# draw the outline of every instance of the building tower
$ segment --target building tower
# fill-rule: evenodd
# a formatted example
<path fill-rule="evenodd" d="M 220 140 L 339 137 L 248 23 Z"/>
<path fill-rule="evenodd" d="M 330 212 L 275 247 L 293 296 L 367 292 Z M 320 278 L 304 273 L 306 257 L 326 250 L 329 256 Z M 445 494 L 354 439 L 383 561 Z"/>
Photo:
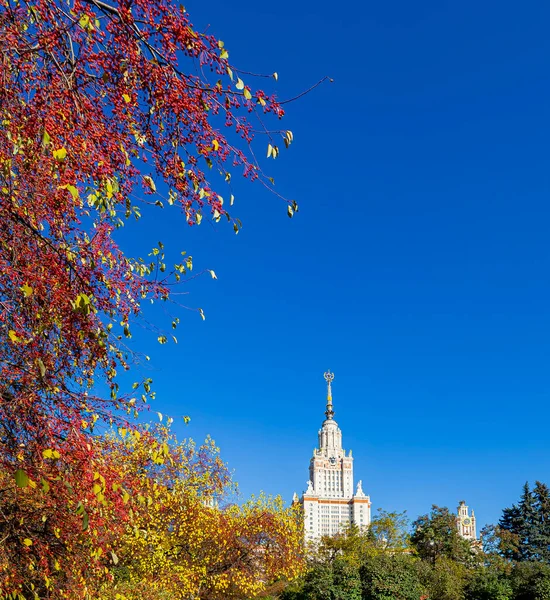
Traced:
<path fill-rule="evenodd" d="M 457 526 L 460 536 L 473 542 L 477 541 L 476 524 L 476 519 L 473 509 L 470 516 L 469 512 L 469 508 L 465 503 L 465 501 L 460 501 L 457 510 Z"/>
<path fill-rule="evenodd" d="M 354 494 L 353 459 L 351 449 L 348 454 L 342 447 L 342 433 L 334 418 L 334 412 L 332 398 L 332 383 L 335 375 L 329 371 L 324 374 L 327 385 L 327 404 L 325 413 L 326 417 L 318 434 L 319 447 L 314 449 L 309 468 L 309 481 L 300 501 L 304 510 L 306 542 L 318 540 L 322 535 L 334 535 L 340 532 L 349 524 L 353 523 L 365 529 L 371 522 L 371 506 L 370 497 L 364 494 L 360 480 Z"/>

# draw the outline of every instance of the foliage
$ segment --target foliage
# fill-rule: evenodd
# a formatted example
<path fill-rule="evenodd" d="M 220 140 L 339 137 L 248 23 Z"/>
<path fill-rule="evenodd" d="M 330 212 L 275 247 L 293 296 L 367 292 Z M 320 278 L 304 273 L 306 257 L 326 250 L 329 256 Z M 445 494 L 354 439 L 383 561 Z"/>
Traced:
<path fill-rule="evenodd" d="M 550 563 L 550 492 L 546 485 L 537 481 L 532 491 L 527 482 L 524 486 L 520 501 L 509 508 L 504 509 L 499 525 L 500 549 L 506 558 L 517 561 L 535 560 Z"/>
<path fill-rule="evenodd" d="M 510 583 L 506 577 L 501 573 L 490 567 L 479 567 L 472 575 L 465 588 L 465 600 L 512 600 L 512 588 Z"/>
<path fill-rule="evenodd" d="M 441 556 L 436 559 L 435 564 L 431 561 L 424 561 L 418 563 L 420 578 L 427 591 L 428 597 L 440 600 L 464 600 L 465 596 L 465 587 L 469 574 L 468 568 L 462 563 L 445 556 Z"/>
<path fill-rule="evenodd" d="M 83 495 L 84 486 L 71 492 L 68 507 L 64 507 L 59 496 L 67 486 L 68 476 L 55 480 L 49 489 L 42 486 L 19 488 L 9 474 L 3 473 L 3 481 L 11 492 L 0 495 L 2 515 L 8 511 L 24 525 L 10 530 L 0 529 L 4 543 L 0 552 L 0 564 L 7 575 L 0 590 L 46 597 L 55 590 L 56 598 L 71 598 L 92 593 L 106 599 L 179 597 L 184 598 L 239 598 L 265 593 L 276 581 L 295 578 L 302 570 L 302 521 L 294 508 L 285 508 L 280 500 L 261 496 L 241 506 L 218 507 L 218 503 L 232 487 L 228 473 L 211 439 L 198 447 L 190 441 L 177 443 L 165 427 L 152 431 L 128 431 L 95 439 L 98 446 L 94 466 L 93 497 Z M 81 499 L 71 504 L 73 494 Z"/>
<path fill-rule="evenodd" d="M 443 557 L 462 562 L 470 561 L 473 557 L 471 543 L 460 536 L 456 523 L 456 515 L 452 514 L 447 507 L 441 508 L 433 504 L 430 514 L 420 516 L 413 524 L 413 532 L 410 539 L 414 549 L 421 558 L 435 563 L 437 559 Z"/>
<path fill-rule="evenodd" d="M 523 561 L 514 565 L 510 578 L 511 585 L 514 593 L 513 600 L 550 600 L 550 568 L 547 564 L 528 561 Z"/>
<path fill-rule="evenodd" d="M 75 448 L 86 445 L 86 435 L 99 421 L 112 419 L 120 409 L 135 413 L 140 392 L 144 403 L 151 397 L 150 380 L 137 383 L 134 394 L 120 394 L 116 373 L 129 367 L 130 358 L 123 338 L 131 336 L 131 319 L 139 314 L 143 299 L 167 299 L 172 286 L 193 268 L 191 257 L 167 265 L 162 244 L 152 249 L 149 262 L 124 255 L 112 233 L 132 217 L 140 217 L 139 203 L 177 205 L 193 226 L 207 215 L 217 221 L 225 215 L 238 231 L 239 221 L 230 217 L 222 197 L 210 186 L 206 174 L 212 168 L 230 182 L 232 168 L 239 167 L 247 177 L 269 184 L 252 155 L 239 150 L 239 138 L 247 149 L 254 135 L 247 113 L 284 115 L 275 98 L 251 89 L 230 65 L 224 43 L 194 29 L 184 8 L 164 0 L 113 1 L 77 0 L 69 7 L 59 0 L 2 0 L 0 15 L 0 45 L 3 57 L 0 90 L 0 313 L 1 374 L 0 405 L 0 459 L 6 468 L 23 467 L 36 477 L 43 449 L 57 449 L 61 439 Z M 92 391 L 98 378 L 108 383 L 110 397 L 97 397 Z M 268 133 L 272 149 L 277 147 L 271 135 L 281 134 L 289 145 L 291 132 Z M 220 133 L 224 125 L 235 132 L 237 143 Z M 154 180 L 165 184 L 168 193 L 162 196 Z"/>
<path fill-rule="evenodd" d="M 406 511 L 402 512 L 388 512 L 382 509 L 378 509 L 378 513 L 374 515 L 368 530 L 368 535 L 376 548 L 393 553 L 407 551 L 409 547 L 409 520 L 406 515 Z"/>
<path fill-rule="evenodd" d="M 418 575 L 415 559 L 408 555 L 381 554 L 367 558 L 360 570 L 364 600 L 418 600 L 424 593 L 425 589 Z"/>
<path fill-rule="evenodd" d="M 223 42 L 194 28 L 184 7 L 165 0 L 36 0 L 0 0 L 0 46 L 2 50 L 0 89 L 0 454 L 0 596 L 22 592 L 27 597 L 84 597 L 115 580 L 143 597 L 157 592 L 147 584 L 154 564 L 156 586 L 173 594 L 172 575 L 213 595 L 225 586 L 225 597 L 266 588 L 274 579 L 294 576 L 302 568 L 295 515 L 274 499 L 260 498 L 242 508 L 221 509 L 203 504 L 209 494 L 224 494 L 228 476 L 209 443 L 201 449 L 178 445 L 164 433 L 145 431 L 128 421 L 154 397 L 150 378 L 135 382 L 132 390 L 120 390 L 117 376 L 136 359 L 125 344 L 144 301 L 167 300 L 174 285 L 183 280 L 194 267 L 190 256 L 170 262 L 160 241 L 145 260 L 125 255 L 116 243 L 116 229 L 140 217 L 143 205 L 175 206 L 191 226 L 226 217 L 237 233 L 241 222 L 228 214 L 234 195 L 225 202 L 212 181 L 230 182 L 234 169 L 270 188 L 273 181 L 264 175 L 250 147 L 254 133 L 250 118 L 283 117 L 284 111 L 275 98 L 252 88 L 232 64 Z M 293 133 L 265 127 L 270 159 L 278 156 L 277 136 L 288 146 Z M 185 563 L 172 537 L 177 529 L 196 554 Z M 210 527 L 218 548 L 205 549 L 197 540 Z M 120 438 L 100 435 L 111 425 L 119 430 Z M 174 527 L 176 515 L 188 528 Z M 297 209 L 296 203 L 288 203 L 290 217 Z"/>

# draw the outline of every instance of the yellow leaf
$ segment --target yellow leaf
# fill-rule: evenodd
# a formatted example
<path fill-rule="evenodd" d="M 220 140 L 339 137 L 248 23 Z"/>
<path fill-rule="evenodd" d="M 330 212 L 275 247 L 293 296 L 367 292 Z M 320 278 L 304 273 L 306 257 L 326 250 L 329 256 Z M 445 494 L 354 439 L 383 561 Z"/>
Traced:
<path fill-rule="evenodd" d="M 153 180 L 150 176 L 143 176 L 143 180 L 146 185 L 150 188 L 152 192 L 155 192 L 156 190 L 156 186 Z"/>
<path fill-rule="evenodd" d="M 67 155 L 67 150 L 63 147 L 61 148 L 53 151 L 53 155 L 54 159 L 58 162 L 63 162 L 65 159 Z"/>
<path fill-rule="evenodd" d="M 248 88 L 245 88 L 244 91 L 244 96 L 247 100 L 251 100 L 252 98 L 252 96 Z"/>
<path fill-rule="evenodd" d="M 33 292 L 33 288 L 26 283 L 24 285 L 20 287 L 20 289 L 23 293 L 25 297 L 27 297 L 31 296 Z"/>
<path fill-rule="evenodd" d="M 130 103 L 131 99 L 131 97 L 127 94 L 123 94 L 122 97 L 126 103 Z"/>
<path fill-rule="evenodd" d="M 12 342 L 17 343 L 21 341 L 21 340 L 17 335 L 14 330 L 9 330 L 8 334 L 10 339 Z"/>
<path fill-rule="evenodd" d="M 215 138 L 212 143 L 214 149 L 216 152 L 219 148 L 219 143 Z"/>
<path fill-rule="evenodd" d="M 210 272 L 211 276 L 213 279 L 217 279 L 216 273 L 212 270 L 208 271 Z"/>
<path fill-rule="evenodd" d="M 84 29 L 89 25 L 90 19 L 88 15 L 84 14 L 80 17 L 79 21 L 79 25 Z"/>
<path fill-rule="evenodd" d="M 243 90 L 244 88 L 244 83 L 239 77 L 235 86 L 237 90 Z"/>
<path fill-rule="evenodd" d="M 53 452 L 51 449 L 47 449 L 42 452 L 44 458 L 52 458 L 53 456 Z"/>
<path fill-rule="evenodd" d="M 25 538 L 23 541 L 23 544 L 27 546 L 30 546 L 34 543 L 29 538 Z"/>

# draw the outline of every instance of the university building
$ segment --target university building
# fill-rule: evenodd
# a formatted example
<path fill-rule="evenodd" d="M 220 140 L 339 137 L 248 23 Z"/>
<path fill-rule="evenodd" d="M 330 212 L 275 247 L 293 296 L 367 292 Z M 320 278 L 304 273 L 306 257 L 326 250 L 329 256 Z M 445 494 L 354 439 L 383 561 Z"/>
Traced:
<path fill-rule="evenodd" d="M 327 383 L 327 404 L 325 413 L 326 417 L 318 434 L 318 448 L 314 449 L 310 462 L 307 489 L 300 500 L 304 513 L 306 542 L 318 539 L 324 535 L 334 535 L 340 532 L 351 522 L 362 528 L 367 528 L 371 520 L 371 499 L 363 491 L 360 480 L 354 492 L 353 459 L 351 450 L 347 453 L 342 446 L 342 433 L 334 417 L 331 385 L 335 375 L 329 371 L 323 375 Z"/>
<path fill-rule="evenodd" d="M 329 371 L 324 374 L 327 385 L 327 402 L 324 420 L 318 434 L 318 447 L 314 449 L 310 461 L 307 488 L 300 499 L 294 494 L 294 502 L 300 502 L 304 514 L 306 543 L 320 539 L 324 535 L 332 536 L 342 532 L 351 522 L 365 530 L 371 522 L 371 498 L 363 492 L 361 480 L 354 488 L 353 461 L 352 450 L 347 451 L 342 448 L 342 433 L 334 417 L 332 394 L 332 383 L 335 375 Z M 462 500 L 457 510 L 457 527 L 461 536 L 473 542 L 477 542 L 476 525 L 474 510 L 469 515 L 469 508 Z"/>

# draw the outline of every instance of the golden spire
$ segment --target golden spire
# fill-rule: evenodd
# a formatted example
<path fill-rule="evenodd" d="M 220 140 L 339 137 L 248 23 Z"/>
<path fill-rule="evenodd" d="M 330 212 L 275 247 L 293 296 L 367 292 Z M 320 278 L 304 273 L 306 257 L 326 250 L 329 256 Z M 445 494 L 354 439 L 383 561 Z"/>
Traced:
<path fill-rule="evenodd" d="M 334 378 L 334 374 L 329 370 L 324 373 L 324 379 L 326 380 L 328 389 L 327 392 L 327 409 L 325 412 L 327 419 L 332 419 L 334 415 L 333 405 L 332 404 L 332 395 L 331 384 Z"/>

